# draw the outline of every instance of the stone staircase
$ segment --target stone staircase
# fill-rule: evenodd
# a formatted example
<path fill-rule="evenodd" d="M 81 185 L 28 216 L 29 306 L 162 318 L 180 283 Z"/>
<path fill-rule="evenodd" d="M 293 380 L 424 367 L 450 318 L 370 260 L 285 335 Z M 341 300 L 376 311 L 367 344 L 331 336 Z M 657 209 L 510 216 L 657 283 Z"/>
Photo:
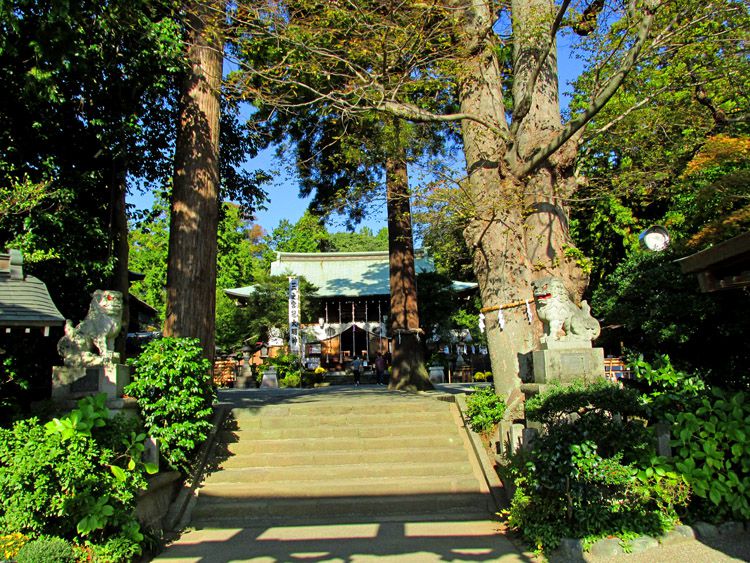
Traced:
<path fill-rule="evenodd" d="M 474 520 L 489 518 L 497 509 L 473 453 L 455 404 L 433 398 L 396 393 L 353 393 L 344 395 L 312 396 L 265 406 L 233 409 L 218 444 L 212 470 L 205 478 L 192 511 L 192 527 L 247 527 L 263 525 L 422 520 Z"/>

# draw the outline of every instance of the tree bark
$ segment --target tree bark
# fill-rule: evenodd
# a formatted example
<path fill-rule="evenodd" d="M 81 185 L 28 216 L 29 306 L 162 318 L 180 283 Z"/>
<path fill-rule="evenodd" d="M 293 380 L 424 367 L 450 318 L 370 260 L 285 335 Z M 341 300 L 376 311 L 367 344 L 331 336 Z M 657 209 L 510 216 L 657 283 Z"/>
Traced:
<path fill-rule="evenodd" d="M 390 154 L 386 158 L 387 211 L 389 240 L 390 304 L 390 320 L 394 349 L 389 389 L 424 390 L 433 388 L 426 370 L 423 357 L 417 299 L 416 274 L 406 156 L 406 152 L 399 136 L 398 117 L 392 120 L 396 134 Z"/>
<path fill-rule="evenodd" d="M 491 30 L 494 17 L 487 3 L 463 3 L 463 40 L 473 48 L 468 54 L 459 91 L 462 112 L 478 118 L 461 122 L 468 177 L 466 185 L 471 207 L 464 237 L 473 254 L 473 263 L 480 290 L 495 388 L 497 393 L 505 397 L 510 407 L 507 416 L 514 417 L 521 406 L 520 383 L 531 375 L 531 354 L 541 333 L 539 321 L 529 322 L 524 305 L 504 308 L 513 302 L 532 302 L 531 280 L 546 274 L 560 275 L 567 283 L 580 277 L 580 272 L 563 254 L 569 240 L 564 211 L 558 202 L 570 190 L 575 146 L 571 142 L 543 167 L 528 175 L 522 174 L 524 160 L 560 130 L 555 45 L 545 45 L 543 29 L 548 29 L 554 18 L 553 4 L 545 0 L 520 0 L 513 3 L 514 47 L 514 100 L 519 101 L 526 97 L 529 106 L 518 110 L 520 116 L 509 127 L 502 98 L 502 80 Z M 494 129 L 487 128 L 484 123 L 498 124 Z"/>
<path fill-rule="evenodd" d="M 191 67 L 181 86 L 180 115 L 175 151 L 175 167 L 171 208 L 171 220 L 167 272 L 167 302 L 164 334 L 168 336 L 195 337 L 199 339 L 206 356 L 212 360 L 215 353 L 214 343 L 219 174 L 218 154 L 219 146 L 219 97 L 222 74 L 222 43 L 219 33 L 220 16 L 223 12 L 221 1 L 207 6 L 201 2 L 194 2 L 188 9 L 187 21 L 188 35 L 188 56 Z"/>
<path fill-rule="evenodd" d="M 122 328 L 115 342 L 115 349 L 120 355 L 121 361 L 125 361 L 126 342 L 130 317 L 129 296 L 129 248 L 126 203 L 127 181 L 126 176 L 127 166 L 117 158 L 113 163 L 112 180 L 112 208 L 111 229 L 113 244 L 114 268 L 112 276 L 112 289 L 121 292 L 123 300 L 122 323 Z"/>

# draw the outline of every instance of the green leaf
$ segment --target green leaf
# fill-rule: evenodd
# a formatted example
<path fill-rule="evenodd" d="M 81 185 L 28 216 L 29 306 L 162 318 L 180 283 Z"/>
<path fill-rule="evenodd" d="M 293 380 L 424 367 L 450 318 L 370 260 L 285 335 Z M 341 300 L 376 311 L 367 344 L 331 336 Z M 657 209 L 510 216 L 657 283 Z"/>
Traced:
<path fill-rule="evenodd" d="M 126 480 L 126 476 L 125 472 L 121 467 L 114 465 L 110 465 L 110 469 L 112 473 L 118 481 L 122 482 Z"/>

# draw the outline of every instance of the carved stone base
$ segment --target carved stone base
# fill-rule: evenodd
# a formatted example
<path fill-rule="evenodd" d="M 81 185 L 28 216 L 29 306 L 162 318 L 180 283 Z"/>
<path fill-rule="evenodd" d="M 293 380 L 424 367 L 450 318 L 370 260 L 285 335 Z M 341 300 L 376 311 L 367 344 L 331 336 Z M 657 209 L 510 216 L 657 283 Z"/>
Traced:
<path fill-rule="evenodd" d="M 54 366 L 52 377 L 52 399 L 57 400 L 75 399 L 104 392 L 109 398 L 118 398 L 123 396 L 125 386 L 130 382 L 128 366 L 121 364 L 109 364 L 101 366 L 78 367 Z"/>
<path fill-rule="evenodd" d="M 604 352 L 602 348 L 565 348 L 541 350 L 533 352 L 533 360 L 534 382 L 540 384 L 559 382 L 564 384 L 581 379 L 588 382 L 604 377 Z"/>

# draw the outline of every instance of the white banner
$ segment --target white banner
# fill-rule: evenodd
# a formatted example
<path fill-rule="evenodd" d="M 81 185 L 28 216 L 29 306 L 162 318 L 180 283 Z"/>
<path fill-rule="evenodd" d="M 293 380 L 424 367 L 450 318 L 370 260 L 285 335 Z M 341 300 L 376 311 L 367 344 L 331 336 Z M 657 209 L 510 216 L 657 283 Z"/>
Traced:
<path fill-rule="evenodd" d="M 289 338 L 290 352 L 296 355 L 300 355 L 300 336 L 299 332 L 300 326 L 300 307 L 299 280 L 295 277 L 289 277 L 288 309 L 289 315 Z"/>

